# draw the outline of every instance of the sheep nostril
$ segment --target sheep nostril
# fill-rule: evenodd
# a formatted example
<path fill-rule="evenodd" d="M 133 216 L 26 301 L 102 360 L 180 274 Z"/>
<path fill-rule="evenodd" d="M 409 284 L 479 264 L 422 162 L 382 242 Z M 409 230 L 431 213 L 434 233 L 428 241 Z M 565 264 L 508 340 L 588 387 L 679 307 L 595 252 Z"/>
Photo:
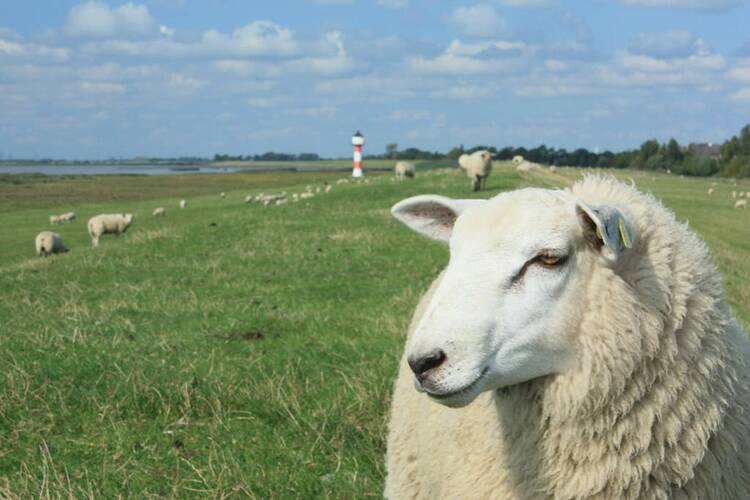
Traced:
<path fill-rule="evenodd" d="M 446 357 L 445 353 L 439 349 L 432 352 L 426 356 L 416 359 L 412 358 L 408 359 L 408 364 L 417 377 L 421 379 L 427 371 L 437 367 L 445 361 Z"/>

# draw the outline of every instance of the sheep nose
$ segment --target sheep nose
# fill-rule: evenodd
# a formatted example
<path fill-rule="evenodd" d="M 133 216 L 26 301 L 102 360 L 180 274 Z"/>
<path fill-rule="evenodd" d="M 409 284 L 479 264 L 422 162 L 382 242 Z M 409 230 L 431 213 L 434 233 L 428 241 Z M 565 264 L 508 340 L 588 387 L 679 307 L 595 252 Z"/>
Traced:
<path fill-rule="evenodd" d="M 413 358 L 408 358 L 408 363 L 413 372 L 420 380 L 425 377 L 426 372 L 441 365 L 445 361 L 446 357 L 445 353 L 442 350 L 438 349 L 433 351 L 427 355 L 417 359 Z"/>

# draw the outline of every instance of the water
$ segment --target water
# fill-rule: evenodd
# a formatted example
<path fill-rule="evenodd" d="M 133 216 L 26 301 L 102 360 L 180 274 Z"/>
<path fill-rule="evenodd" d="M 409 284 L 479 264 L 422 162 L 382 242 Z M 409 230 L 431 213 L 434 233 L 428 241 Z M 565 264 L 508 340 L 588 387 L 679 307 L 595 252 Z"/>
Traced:
<path fill-rule="evenodd" d="M 93 164 L 89 165 L 0 165 L 0 174 L 23 174 L 38 173 L 48 175 L 148 175 L 152 176 L 163 175 L 173 175 L 203 173 L 234 173 L 244 170 L 236 167 L 211 167 L 195 165 L 182 165 L 178 166 L 158 165 L 102 165 Z"/>

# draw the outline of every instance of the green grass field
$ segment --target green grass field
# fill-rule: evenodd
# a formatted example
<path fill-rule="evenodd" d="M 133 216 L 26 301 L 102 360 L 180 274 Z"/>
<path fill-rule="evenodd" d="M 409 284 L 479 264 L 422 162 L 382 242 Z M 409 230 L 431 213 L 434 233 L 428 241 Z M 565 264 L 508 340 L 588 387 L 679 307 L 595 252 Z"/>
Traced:
<path fill-rule="evenodd" d="M 468 179 L 456 171 L 419 175 L 415 181 L 391 182 L 389 176 L 370 176 L 371 183 L 334 185 L 332 192 L 302 202 L 266 207 L 242 203 L 246 194 L 298 190 L 336 180 L 336 174 L 235 174 L 158 177 L 37 178 L 0 179 L 0 404 L 0 497 L 159 497 L 358 498 L 382 496 L 386 426 L 390 392 L 410 315 L 423 291 L 447 260 L 447 249 L 410 232 L 390 217 L 389 206 L 405 197 L 426 192 L 469 198 Z M 733 187 L 730 180 L 688 179 L 623 170 L 616 175 L 634 179 L 640 189 L 653 192 L 706 239 L 723 274 L 729 300 L 746 328 L 750 323 L 750 210 L 734 210 L 730 191 L 750 190 L 748 181 Z M 582 170 L 558 169 L 558 174 L 538 173 L 520 177 L 514 170 L 501 168 L 490 177 L 484 197 L 521 186 L 565 186 L 581 175 Z M 105 236 L 99 248 L 91 249 L 84 223 L 92 214 L 108 212 L 135 212 L 134 226 L 119 239 Z M 79 214 L 74 224 L 56 226 L 72 252 L 47 259 L 34 257 L 34 236 L 48 227 L 48 215 L 70 210 Z M 152 208 L 166 206 L 167 217 L 151 218 Z M 177 199 L 188 198 L 188 209 L 177 209 Z M 705 194 L 712 182 L 717 182 L 713 196 Z"/>

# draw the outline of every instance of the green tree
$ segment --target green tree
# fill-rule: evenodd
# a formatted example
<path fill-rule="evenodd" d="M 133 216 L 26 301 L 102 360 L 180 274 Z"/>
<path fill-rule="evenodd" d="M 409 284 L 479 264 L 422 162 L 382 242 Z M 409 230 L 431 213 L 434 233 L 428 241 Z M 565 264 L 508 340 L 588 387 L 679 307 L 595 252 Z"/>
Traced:
<path fill-rule="evenodd" d="M 398 144 L 396 143 L 391 143 L 386 145 L 386 157 L 390 159 L 394 159 L 396 157 L 398 150 Z"/>

